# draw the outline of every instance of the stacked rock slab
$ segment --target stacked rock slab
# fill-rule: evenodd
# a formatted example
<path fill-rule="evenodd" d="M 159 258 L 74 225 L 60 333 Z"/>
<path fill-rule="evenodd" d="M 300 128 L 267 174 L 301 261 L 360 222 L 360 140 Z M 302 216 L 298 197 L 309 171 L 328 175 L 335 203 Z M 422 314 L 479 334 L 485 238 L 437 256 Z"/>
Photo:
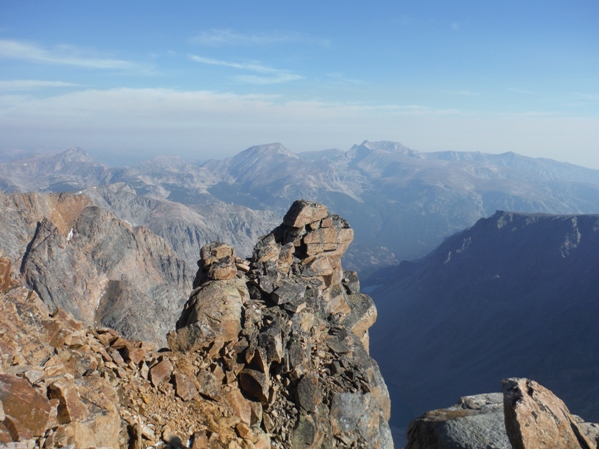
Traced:
<path fill-rule="evenodd" d="M 353 231 L 345 220 L 331 213 L 321 204 L 298 200 L 292 206 L 280 226 L 259 240 L 248 263 L 236 257 L 232 248 L 220 243 L 213 243 L 203 248 L 193 292 L 177 325 L 177 330 L 167 337 L 172 350 L 203 351 L 211 361 L 208 373 L 229 384 L 236 383 L 249 405 L 251 431 L 268 433 L 275 448 L 323 448 L 346 447 L 391 448 L 393 444 L 388 424 L 390 405 L 388 392 L 377 365 L 368 354 L 368 329 L 376 320 L 376 309 L 370 297 L 360 293 L 356 273 L 342 270 L 341 257 L 353 239 Z"/>

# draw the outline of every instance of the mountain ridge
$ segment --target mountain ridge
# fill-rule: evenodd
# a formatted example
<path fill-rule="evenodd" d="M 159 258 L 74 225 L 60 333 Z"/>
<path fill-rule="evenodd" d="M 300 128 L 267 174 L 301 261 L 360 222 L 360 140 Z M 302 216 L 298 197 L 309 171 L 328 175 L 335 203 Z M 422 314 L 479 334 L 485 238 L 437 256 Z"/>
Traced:
<path fill-rule="evenodd" d="M 481 219 L 472 227 L 451 236 L 424 258 L 400 264 L 397 268 L 388 270 L 387 277 L 372 293 L 380 309 L 385 311 L 372 333 L 373 352 L 389 385 L 396 409 L 406 419 L 453 402 L 460 395 L 494 391 L 498 379 L 512 376 L 533 378 L 546 385 L 567 402 L 573 412 L 595 422 L 599 417 L 599 407 L 587 398 L 599 393 L 599 336 L 592 318 L 599 310 L 597 295 L 599 284 L 595 271 L 599 263 L 599 215 L 572 215 L 530 214 L 497 211 L 493 216 Z"/>
<path fill-rule="evenodd" d="M 599 171 L 544 159 L 536 159 L 509 153 L 496 155 L 480 153 L 450 152 L 425 153 L 412 150 L 398 143 L 365 141 L 347 151 L 335 151 L 303 157 L 288 150 L 279 143 L 253 146 L 230 158 L 197 164 L 174 158 L 157 159 L 130 167 L 108 169 L 97 164 L 79 164 L 79 174 L 56 172 L 52 163 L 38 164 L 36 171 L 22 172 L 18 162 L 0 165 L 0 187 L 6 191 L 41 190 L 65 190 L 78 191 L 98 185 L 124 183 L 134 189 L 137 195 L 164 199 L 196 208 L 203 204 L 232 204 L 281 216 L 288 204 L 298 197 L 327 203 L 333 212 L 349 217 L 358 232 L 356 243 L 365 247 L 384 246 L 393 256 L 390 260 L 412 259 L 423 256 L 440 244 L 446 236 L 472 225 L 480 218 L 488 216 L 498 209 L 521 212 L 572 213 L 599 213 Z M 371 272 L 383 266 L 372 264 L 369 258 L 354 258 L 359 263 L 353 267 Z M 14 182 L 14 173 L 20 173 L 18 182 Z"/>
<path fill-rule="evenodd" d="M 261 449 L 340 448 L 393 449 L 394 445 L 388 422 L 391 411 L 388 391 L 375 361 L 369 355 L 369 330 L 378 315 L 372 299 L 361 292 L 357 273 L 342 269 L 341 257 L 353 239 L 353 231 L 345 219 L 330 213 L 324 205 L 300 200 L 294 202 L 280 225 L 258 240 L 249 259 L 237 258 L 234 248 L 218 241 L 203 246 L 193 286 L 186 282 L 189 299 L 179 307 L 177 323 L 171 323 L 164 309 L 148 310 L 148 304 L 122 294 L 128 283 L 122 278 L 108 280 L 108 289 L 117 293 L 112 315 L 121 315 L 128 304 L 148 325 L 137 341 L 98 323 L 82 323 L 65 310 L 82 315 L 78 303 L 88 295 L 70 295 L 53 311 L 55 294 L 43 300 L 53 283 L 68 287 L 71 273 L 68 264 L 58 264 L 59 272 L 28 289 L 19 280 L 29 281 L 2 251 L 0 238 L 0 350 L 0 445 L 12 447 L 133 447 Z M 42 252 L 35 275 L 52 268 L 61 249 L 71 249 L 81 256 L 70 261 L 90 260 L 107 269 L 122 262 L 122 248 L 135 246 L 119 235 L 133 230 L 148 240 L 162 240 L 143 227 L 131 228 L 104 210 L 99 216 L 98 207 L 82 195 L 51 196 L 19 194 L 0 199 L 6 202 L 34 197 L 50 204 L 64 220 L 43 218 L 34 233 L 42 239 L 25 250 L 25 270 L 38 249 L 60 236 L 57 247 Z M 153 260 L 163 264 L 170 250 L 164 245 L 143 256 L 148 265 L 129 266 L 128 274 L 141 276 L 143 282 L 152 282 L 155 274 L 146 269 Z M 166 321 L 168 347 L 148 343 L 156 324 L 163 330 Z M 164 292 L 154 291 L 154 301 L 161 302 Z M 81 241 L 91 234 L 95 241 L 81 246 Z M 97 228 L 110 228 L 113 232 L 101 234 Z M 93 235 L 82 228 L 96 228 Z M 0 225 L 0 236 L 8 227 Z"/>

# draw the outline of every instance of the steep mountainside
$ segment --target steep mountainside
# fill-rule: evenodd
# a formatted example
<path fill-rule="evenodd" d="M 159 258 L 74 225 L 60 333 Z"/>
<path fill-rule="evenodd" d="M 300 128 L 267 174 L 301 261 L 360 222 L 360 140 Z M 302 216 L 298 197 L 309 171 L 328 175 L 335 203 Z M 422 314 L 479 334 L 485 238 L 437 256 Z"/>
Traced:
<path fill-rule="evenodd" d="M 0 189 L 7 193 L 18 192 L 45 191 L 60 192 L 78 190 L 88 186 L 104 184 L 110 180 L 111 172 L 101 164 L 94 162 L 86 152 L 78 148 L 74 148 L 58 154 L 40 154 L 30 157 L 17 159 L 0 165 Z"/>
<path fill-rule="evenodd" d="M 241 256 L 248 257 L 251 253 L 256 240 L 278 224 L 280 217 L 268 211 L 253 210 L 243 206 L 218 202 L 191 205 L 187 205 L 158 198 L 137 195 L 133 189 L 121 182 L 116 184 L 88 188 L 82 192 L 91 198 L 96 205 L 111 212 L 121 219 L 127 221 L 134 227 L 142 225 L 165 239 L 181 259 L 185 260 L 194 271 L 197 267 L 196 263 L 199 258 L 199 249 L 210 241 L 221 241 L 236 247 Z"/>
<path fill-rule="evenodd" d="M 93 204 L 89 198 L 83 195 L 30 193 L 26 194 L 0 195 L 0 250 L 14 262 L 13 274 L 37 292 L 42 300 L 52 309 L 60 307 L 88 325 L 105 325 L 121 331 L 125 336 L 165 344 L 164 334 L 173 327 L 187 295 L 194 273 L 173 251 L 164 240 L 143 227 L 133 227 Z"/>
<path fill-rule="evenodd" d="M 453 403 L 460 395 L 497 391 L 498 379 L 514 376 L 534 378 L 550 388 L 568 403 L 573 412 L 593 421 L 599 420 L 599 403 L 588 399 L 599 395 L 599 329 L 596 324 L 599 308 L 599 215 L 575 215 L 563 216 L 498 212 L 491 217 L 480 220 L 471 228 L 451 237 L 425 258 L 414 262 L 403 262 L 374 293 L 378 307 L 384 311 L 372 333 L 372 351 L 386 377 L 397 412 L 395 425 L 405 425 L 407 418 Z M 402 423 L 396 420 L 403 414 Z"/>
<path fill-rule="evenodd" d="M 453 152 L 422 153 L 393 142 L 363 142 L 347 151 L 333 150 L 295 154 L 277 143 L 252 147 L 231 158 L 211 161 L 199 165 L 174 157 L 159 157 L 132 167 L 107 169 L 94 163 L 80 150 L 73 150 L 54 156 L 40 155 L 35 158 L 0 165 L 0 187 L 6 191 L 49 190 L 77 190 L 102 184 L 121 182 L 134 189 L 137 195 L 183 203 L 198 212 L 197 205 L 216 204 L 230 216 L 241 213 L 240 205 L 253 210 L 260 216 L 266 209 L 280 218 L 292 200 L 303 198 L 324 202 L 331 210 L 349 218 L 357 232 L 356 244 L 364 247 L 385 246 L 391 258 L 352 257 L 352 268 L 373 269 L 391 261 L 421 257 L 441 243 L 444 237 L 474 224 L 478 219 L 492 215 L 495 210 L 560 214 L 569 213 L 599 213 L 599 171 L 543 159 L 534 159 L 511 153 L 497 155 Z M 221 224 L 200 211 L 213 230 Z M 248 246 L 233 236 L 227 241 Z M 248 215 L 248 226 L 254 226 L 253 219 Z M 76 166 L 66 169 L 74 161 Z M 197 226 L 191 222 L 190 230 Z"/>
<path fill-rule="evenodd" d="M 356 273 L 342 270 L 341 258 L 354 236 L 346 220 L 330 214 L 324 205 L 297 200 L 285 216 L 283 223 L 258 241 L 249 260 L 239 259 L 231 247 L 217 241 L 203 247 L 193 290 L 168 338 L 169 347 L 156 352 L 151 344 L 125 339 L 112 329 L 86 327 L 61 309 L 52 314 L 38 296 L 8 276 L 10 260 L 0 254 L 0 447 L 47 447 L 174 448 L 282 449 L 335 448 L 393 449 L 393 442 L 388 424 L 390 405 L 388 392 L 375 361 L 369 355 L 369 331 L 378 314 L 371 298 L 361 293 Z"/>

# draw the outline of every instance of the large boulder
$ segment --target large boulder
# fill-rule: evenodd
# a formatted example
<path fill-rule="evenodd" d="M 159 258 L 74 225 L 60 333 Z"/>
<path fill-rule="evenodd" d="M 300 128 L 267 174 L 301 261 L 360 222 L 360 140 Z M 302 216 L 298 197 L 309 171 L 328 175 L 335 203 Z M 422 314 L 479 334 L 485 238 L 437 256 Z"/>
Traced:
<path fill-rule="evenodd" d="M 585 422 L 582 418 L 570 414 L 564 403 L 551 392 L 534 381 L 526 379 L 510 378 L 502 381 L 503 393 L 494 393 L 463 397 L 458 403 L 450 408 L 430 411 L 410 423 L 406 449 L 540 449 L 544 448 L 575 449 L 596 449 L 599 437 L 599 424 Z"/>
<path fill-rule="evenodd" d="M 570 413 L 566 405 L 548 389 L 531 380 L 523 378 L 510 378 L 502 380 L 502 386 L 504 397 L 505 423 L 511 445 L 515 449 L 549 448 L 572 449 L 596 449 L 596 442 L 592 442 L 585 434 L 584 426 Z"/>

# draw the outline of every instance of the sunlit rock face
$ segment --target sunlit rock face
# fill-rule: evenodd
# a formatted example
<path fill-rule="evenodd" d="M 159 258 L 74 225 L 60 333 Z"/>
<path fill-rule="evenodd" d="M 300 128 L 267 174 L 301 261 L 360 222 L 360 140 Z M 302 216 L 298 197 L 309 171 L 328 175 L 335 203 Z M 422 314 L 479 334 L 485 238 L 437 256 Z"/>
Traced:
<path fill-rule="evenodd" d="M 170 348 L 157 350 L 155 344 L 127 338 L 109 327 L 88 327 L 51 301 L 46 303 L 33 291 L 19 285 L 20 273 L 12 269 L 10 258 L 0 255 L 0 330 L 0 443 L 18 443 L 28 447 L 163 447 L 294 448 L 393 448 L 388 422 L 390 414 L 389 394 L 375 362 L 368 354 L 368 330 L 377 317 L 371 298 L 360 293 L 356 273 L 342 270 L 340 261 L 354 234 L 347 222 L 316 203 L 297 201 L 279 227 L 258 242 L 250 259 L 240 259 L 231 246 L 216 241 L 203 247 L 191 295 L 167 339 Z M 86 215 L 86 205 L 73 218 L 73 236 L 61 239 L 60 229 L 45 235 L 66 247 L 78 236 L 80 222 L 99 229 L 106 224 L 100 217 L 95 225 L 81 219 Z M 46 253 L 59 252 L 52 245 Z M 102 243 L 101 232 L 95 239 Z"/>
<path fill-rule="evenodd" d="M 242 394 L 260 407 L 264 427 L 274 443 L 283 447 L 346 447 L 355 444 L 379 448 L 392 447 L 393 443 L 387 422 L 390 416 L 390 399 L 377 365 L 368 354 L 368 329 L 376 319 L 376 310 L 371 298 L 360 293 L 356 273 L 342 270 L 341 259 L 353 238 L 353 231 L 345 220 L 329 213 L 323 204 L 299 200 L 293 204 L 280 226 L 259 240 L 248 263 L 239 259 L 227 244 L 213 243 L 203 248 L 194 290 L 174 331 L 168 337 L 170 348 L 176 350 L 202 349 L 212 354 L 224 354 L 229 376 L 237 379 Z"/>
<path fill-rule="evenodd" d="M 37 292 L 41 299 L 53 310 L 60 307 L 88 325 L 109 326 L 122 332 L 125 336 L 154 342 L 160 345 L 166 345 L 165 335 L 174 325 L 187 296 L 194 274 L 164 240 L 143 227 L 134 227 L 95 205 L 85 195 L 31 193 L 27 194 L 0 195 L 0 248 L 13 262 L 12 270 L 24 283 Z"/>

